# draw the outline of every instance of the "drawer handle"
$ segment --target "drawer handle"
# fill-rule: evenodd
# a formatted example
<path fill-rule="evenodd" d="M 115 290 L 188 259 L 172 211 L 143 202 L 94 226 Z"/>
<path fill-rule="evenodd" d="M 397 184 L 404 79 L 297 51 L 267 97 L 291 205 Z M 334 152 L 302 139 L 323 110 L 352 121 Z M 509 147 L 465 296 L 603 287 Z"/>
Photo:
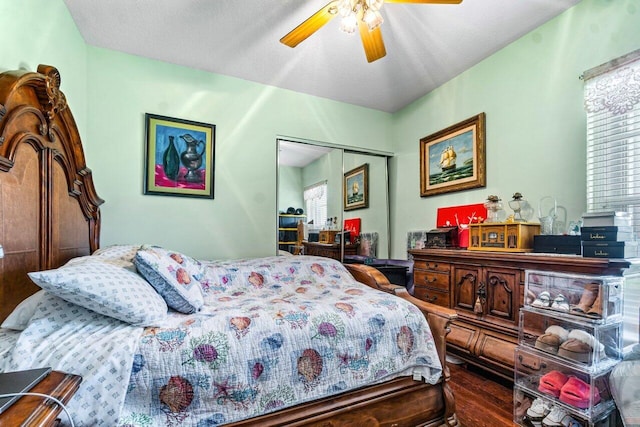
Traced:
<path fill-rule="evenodd" d="M 432 264 L 434 265 L 428 264 L 428 268 L 432 269 L 436 269 L 438 268 L 438 264 L 436 263 Z"/>
<path fill-rule="evenodd" d="M 437 278 L 435 277 L 431 278 L 431 279 L 425 276 L 425 280 L 424 281 L 426 284 L 435 283 L 437 282 Z"/>
<path fill-rule="evenodd" d="M 438 297 L 437 295 L 430 298 L 427 293 L 425 296 L 425 301 L 431 303 L 435 302 L 436 301 Z"/>
<path fill-rule="evenodd" d="M 533 370 L 538 370 L 546 368 L 546 363 L 541 361 L 538 359 L 534 359 L 530 361 L 529 359 L 525 359 L 522 355 L 519 355 L 518 359 L 519 359 L 521 365 L 525 367 L 529 368 Z"/>

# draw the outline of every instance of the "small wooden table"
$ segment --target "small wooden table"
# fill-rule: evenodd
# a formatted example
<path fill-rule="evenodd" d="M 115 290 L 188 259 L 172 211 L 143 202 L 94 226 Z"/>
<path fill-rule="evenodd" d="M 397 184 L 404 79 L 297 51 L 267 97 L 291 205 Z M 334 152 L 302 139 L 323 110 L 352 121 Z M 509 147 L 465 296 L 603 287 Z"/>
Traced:
<path fill-rule="evenodd" d="M 24 396 L 15 402 L 4 412 L 0 416 L 0 427 L 33 426 L 42 427 L 57 426 L 66 415 L 64 413 L 61 418 L 58 417 L 63 410 L 57 403 L 50 399 L 36 396 Z M 58 399 L 66 405 L 77 391 L 82 380 L 81 376 L 66 373 L 57 371 L 52 371 L 49 375 L 29 391 L 30 392 L 46 394 Z"/>

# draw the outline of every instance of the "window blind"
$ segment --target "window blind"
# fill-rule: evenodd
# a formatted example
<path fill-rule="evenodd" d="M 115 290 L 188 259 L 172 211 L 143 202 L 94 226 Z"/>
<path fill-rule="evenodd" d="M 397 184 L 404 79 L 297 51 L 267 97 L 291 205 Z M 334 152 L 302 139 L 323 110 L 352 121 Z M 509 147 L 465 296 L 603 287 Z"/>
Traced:
<path fill-rule="evenodd" d="M 306 210 L 308 223 L 313 223 L 313 228 L 319 228 L 323 227 L 327 220 L 327 181 L 323 181 L 305 188 L 303 197 L 305 202 L 305 206 Z"/>
<path fill-rule="evenodd" d="M 587 167 L 586 188 L 587 208 L 588 212 L 608 210 L 628 212 L 632 219 L 632 232 L 634 240 L 638 240 L 640 229 L 640 49 L 608 63 L 585 72 L 584 103 L 587 116 Z M 627 278 L 624 290 L 624 316 L 623 341 L 625 346 L 638 342 L 638 332 L 640 296 L 640 279 L 636 274 Z"/>

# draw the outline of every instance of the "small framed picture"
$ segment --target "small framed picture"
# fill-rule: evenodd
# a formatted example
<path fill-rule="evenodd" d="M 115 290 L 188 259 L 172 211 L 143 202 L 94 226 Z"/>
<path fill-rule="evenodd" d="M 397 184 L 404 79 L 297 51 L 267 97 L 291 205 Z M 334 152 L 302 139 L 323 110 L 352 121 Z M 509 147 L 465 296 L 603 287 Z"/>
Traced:
<path fill-rule="evenodd" d="M 147 113 L 145 117 L 146 121 L 146 141 L 144 191 L 144 195 L 158 195 L 209 198 L 214 199 L 214 179 L 215 125 L 156 115 Z"/>
<path fill-rule="evenodd" d="M 364 208 L 368 208 L 369 204 L 368 173 L 368 164 L 364 164 L 349 171 L 344 174 L 344 210 L 346 211 Z"/>

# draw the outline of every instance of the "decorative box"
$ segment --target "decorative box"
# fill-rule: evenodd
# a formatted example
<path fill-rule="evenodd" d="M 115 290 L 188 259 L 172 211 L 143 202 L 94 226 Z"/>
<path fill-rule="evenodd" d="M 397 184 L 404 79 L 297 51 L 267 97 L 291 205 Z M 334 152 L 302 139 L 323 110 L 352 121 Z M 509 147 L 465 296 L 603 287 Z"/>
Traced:
<path fill-rule="evenodd" d="M 469 243 L 468 250 L 500 251 L 505 252 L 531 252 L 533 248 L 533 236 L 540 233 L 540 224 L 526 223 L 487 223 L 475 224 L 473 223 L 469 225 Z"/>
<path fill-rule="evenodd" d="M 540 253 L 572 254 L 581 255 L 581 236 L 573 235 L 534 235 L 533 252 Z"/>
<path fill-rule="evenodd" d="M 631 227 L 632 226 L 630 214 L 626 212 L 604 211 L 602 212 L 592 212 L 584 213 L 582 217 L 583 223 L 583 227 L 617 226 Z"/>
<path fill-rule="evenodd" d="M 458 247 L 458 227 L 442 227 L 440 228 L 433 229 L 427 232 L 427 236 L 426 247 L 431 248 L 451 248 Z"/>
<path fill-rule="evenodd" d="M 581 227 L 581 239 L 584 241 L 625 241 L 632 240 L 632 227 L 614 226 L 601 226 L 599 227 Z"/>
<path fill-rule="evenodd" d="M 636 242 L 618 242 L 612 241 L 608 242 L 588 241 L 582 241 L 582 253 L 583 257 L 600 258 L 636 258 L 638 253 Z"/>
<path fill-rule="evenodd" d="M 336 234 L 339 232 L 335 230 L 321 230 L 319 234 L 319 243 L 333 243 L 335 242 Z"/>

